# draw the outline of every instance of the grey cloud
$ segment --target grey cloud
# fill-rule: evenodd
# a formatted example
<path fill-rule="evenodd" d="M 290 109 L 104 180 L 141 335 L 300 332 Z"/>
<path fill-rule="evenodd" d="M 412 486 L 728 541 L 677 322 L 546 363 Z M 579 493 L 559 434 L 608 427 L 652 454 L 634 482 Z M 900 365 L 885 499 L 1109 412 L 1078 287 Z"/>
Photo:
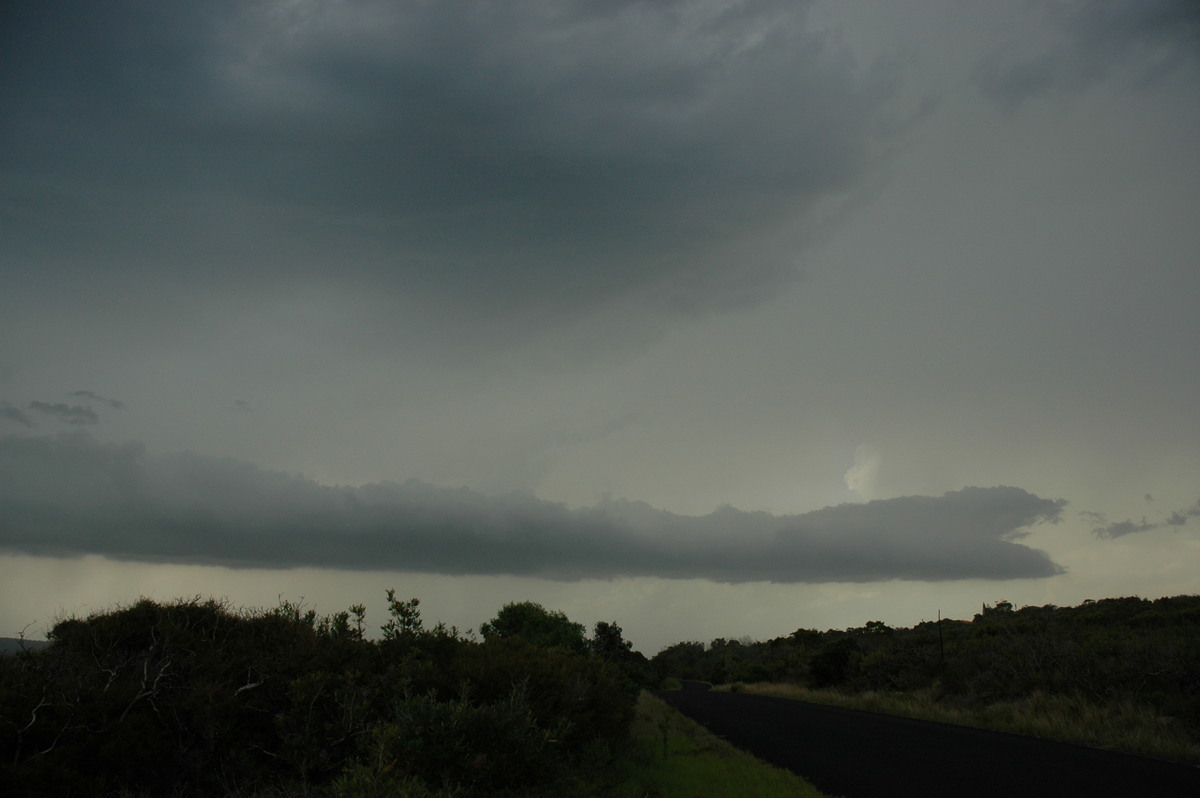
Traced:
<path fill-rule="evenodd" d="M 1097 524 L 1093 529 L 1094 534 L 1101 538 L 1108 539 L 1170 527 L 1178 527 L 1186 525 L 1191 518 L 1200 517 L 1200 500 L 1194 506 L 1174 511 L 1166 519 L 1159 521 L 1148 521 L 1145 517 L 1139 522 L 1128 520 L 1110 523 L 1102 515 L 1092 514 Z"/>
<path fill-rule="evenodd" d="M 22 230 L 23 244 L 53 251 L 67 245 L 126 268 L 162 269 L 166 249 L 191 274 L 259 282 L 351 274 L 389 295 L 419 298 L 472 317 L 486 340 L 567 323 L 618 302 L 650 314 L 695 314 L 759 301 L 795 275 L 796 239 L 771 237 L 819 223 L 823 206 L 859 189 L 880 145 L 896 75 L 858 64 L 833 33 L 808 26 L 807 3 L 612 2 L 397 3 L 357 0 L 341 4 L 115 2 L 74 7 L 70 26 L 45 4 L 24 4 L 6 26 L 0 102 L 4 115 L 3 166 L 21 206 L 61 206 L 59 228 Z M 230 195 L 255 204 L 240 211 L 221 204 Z"/>
<path fill-rule="evenodd" d="M 996 52 L 980 63 L 973 76 L 977 86 L 987 96 L 1004 105 L 1013 106 L 1026 99 L 1057 90 L 1081 90 L 1107 78 L 1115 72 L 1125 71 L 1138 83 L 1149 83 L 1200 56 L 1200 5 L 1191 0 L 1088 0 L 1071 3 L 1043 0 L 1032 6 L 1038 12 L 1031 19 L 1048 20 L 1059 36 L 1043 45 L 1044 51 L 1035 55 L 1015 57 L 1007 52 Z M 1012 45 L 1023 46 L 1030 37 L 1021 36 Z"/>
<path fill-rule="evenodd" d="M 108 398 L 99 395 L 94 392 L 86 390 L 72 391 L 69 395 L 93 401 L 113 409 L 123 409 L 125 406 L 122 401 Z"/>
<path fill-rule="evenodd" d="M 1144 519 L 1140 522 L 1134 522 L 1130 520 L 1110 523 L 1092 530 L 1098 537 L 1107 538 L 1114 538 L 1135 533 L 1149 531 L 1159 528 L 1162 524 L 1149 523 Z"/>
<path fill-rule="evenodd" d="M 1189 518 L 1200 516 L 1200 503 L 1196 506 L 1185 510 L 1175 511 L 1164 521 L 1164 525 L 1169 526 L 1182 526 L 1186 524 Z"/>
<path fill-rule="evenodd" d="M 149 455 L 139 446 L 101 444 L 83 433 L 55 437 L 0 437 L 0 547 L 21 552 L 64 555 L 95 553 L 113 558 L 282 568 L 300 566 L 404 570 L 450 574 L 516 574 L 563 580 L 641 575 L 726 582 L 804 582 L 1047 577 L 1063 571 L 1045 553 L 1018 542 L 1031 525 L 1058 520 L 1064 502 L 1043 499 L 1015 487 L 969 488 L 936 497 L 904 497 L 787 516 L 723 508 L 700 518 L 677 515 L 634 502 L 610 501 L 579 511 L 522 494 L 490 496 L 466 489 L 439 488 L 416 481 L 347 487 L 324 486 L 298 476 L 263 470 L 241 461 L 188 454 Z"/>
<path fill-rule="evenodd" d="M 62 403 L 52 403 L 40 401 L 34 401 L 29 404 L 29 409 L 67 423 L 79 425 L 97 424 L 100 420 L 98 414 L 91 408 L 78 405 L 69 405 Z"/>
<path fill-rule="evenodd" d="M 13 406 L 6 402 L 0 402 L 0 418 L 8 419 L 28 428 L 36 426 L 29 415 L 19 408 Z"/>

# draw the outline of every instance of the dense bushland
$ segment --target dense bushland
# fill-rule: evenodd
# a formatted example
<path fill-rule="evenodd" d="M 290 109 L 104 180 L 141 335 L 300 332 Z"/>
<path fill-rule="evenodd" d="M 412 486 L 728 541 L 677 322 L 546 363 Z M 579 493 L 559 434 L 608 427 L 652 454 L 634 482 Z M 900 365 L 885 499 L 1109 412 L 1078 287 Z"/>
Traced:
<path fill-rule="evenodd" d="M 704 680 L 716 683 L 785 682 L 852 693 L 929 691 L 937 701 L 961 707 L 984 706 L 1043 696 L 1072 698 L 1094 705 L 1146 707 L 1167 723 L 1182 727 L 1200 740 L 1200 595 L 1149 600 L 1133 597 L 1089 601 L 1075 607 L 1029 606 L 1017 610 L 1006 600 L 984 608 L 970 621 L 925 622 L 910 628 L 892 628 L 876 620 L 857 628 L 823 631 L 800 629 L 788 636 L 762 642 L 717 639 L 710 643 L 682 642 L 663 650 L 651 660 L 661 675 Z"/>
<path fill-rule="evenodd" d="M 482 641 L 441 624 L 425 628 L 415 599 L 402 602 L 389 590 L 389 615 L 378 640 L 367 640 L 362 605 L 326 617 L 288 602 L 269 610 L 234 610 L 221 601 L 196 599 L 165 604 L 145 599 L 122 609 L 61 621 L 51 629 L 49 647 L 0 657 L 0 778 L 8 795 L 249 795 L 287 794 L 365 796 L 445 794 L 465 795 L 552 788 L 582 761 L 602 763 L 626 736 L 640 686 L 653 674 L 643 656 L 630 651 L 615 623 L 598 624 L 593 639 L 563 615 L 530 603 L 508 605 L 482 629 Z"/>

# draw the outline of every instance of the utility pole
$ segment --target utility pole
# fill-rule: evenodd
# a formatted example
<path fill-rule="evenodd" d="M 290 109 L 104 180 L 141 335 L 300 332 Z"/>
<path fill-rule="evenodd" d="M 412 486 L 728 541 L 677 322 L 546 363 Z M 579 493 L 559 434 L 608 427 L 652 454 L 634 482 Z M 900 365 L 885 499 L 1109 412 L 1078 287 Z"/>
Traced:
<path fill-rule="evenodd" d="M 944 653 L 944 645 L 942 627 L 942 621 L 940 609 L 938 609 L 938 618 L 937 625 L 939 640 L 939 646 L 940 662 L 944 665 L 945 654 Z"/>

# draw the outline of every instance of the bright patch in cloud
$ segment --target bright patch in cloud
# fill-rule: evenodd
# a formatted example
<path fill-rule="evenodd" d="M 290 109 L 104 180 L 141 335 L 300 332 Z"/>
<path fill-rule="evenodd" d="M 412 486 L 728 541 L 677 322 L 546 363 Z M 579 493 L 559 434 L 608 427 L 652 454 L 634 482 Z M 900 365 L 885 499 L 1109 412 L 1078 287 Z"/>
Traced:
<path fill-rule="evenodd" d="M 881 453 L 872 447 L 864 444 L 857 447 L 855 451 L 855 464 L 844 474 L 844 481 L 848 489 L 856 493 L 863 501 L 869 501 L 875 496 L 878 474 L 882 461 Z"/>

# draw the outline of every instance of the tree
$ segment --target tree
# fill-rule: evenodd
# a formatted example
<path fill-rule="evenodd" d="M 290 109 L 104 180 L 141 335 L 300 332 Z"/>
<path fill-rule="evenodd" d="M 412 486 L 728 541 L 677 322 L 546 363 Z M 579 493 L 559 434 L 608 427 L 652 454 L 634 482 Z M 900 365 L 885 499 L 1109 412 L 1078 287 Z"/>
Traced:
<path fill-rule="evenodd" d="M 859 645 L 855 638 L 850 636 L 835 637 L 823 645 L 810 660 L 810 681 L 813 687 L 821 688 L 840 685 L 848 680 L 855 660 L 861 656 Z"/>
<path fill-rule="evenodd" d="M 594 655 L 608 662 L 622 662 L 630 657 L 632 650 L 632 643 L 624 639 L 622 628 L 614 622 L 599 621 L 595 624 L 593 636 L 589 642 L 591 651 Z"/>
<path fill-rule="evenodd" d="M 419 599 L 415 598 L 405 601 L 397 599 L 394 589 L 388 589 L 386 592 L 388 603 L 389 620 L 381 627 L 384 641 L 405 641 L 410 642 L 420 637 L 425 632 L 418 607 L 420 603 Z M 358 606 L 353 608 L 357 616 Z"/>
<path fill-rule="evenodd" d="M 480 631 L 485 641 L 519 639 L 539 648 L 561 648 L 574 653 L 585 654 L 588 649 L 584 625 L 571 621 L 562 611 L 548 611 L 540 604 L 526 601 L 505 605 L 493 620 L 481 625 Z"/>

